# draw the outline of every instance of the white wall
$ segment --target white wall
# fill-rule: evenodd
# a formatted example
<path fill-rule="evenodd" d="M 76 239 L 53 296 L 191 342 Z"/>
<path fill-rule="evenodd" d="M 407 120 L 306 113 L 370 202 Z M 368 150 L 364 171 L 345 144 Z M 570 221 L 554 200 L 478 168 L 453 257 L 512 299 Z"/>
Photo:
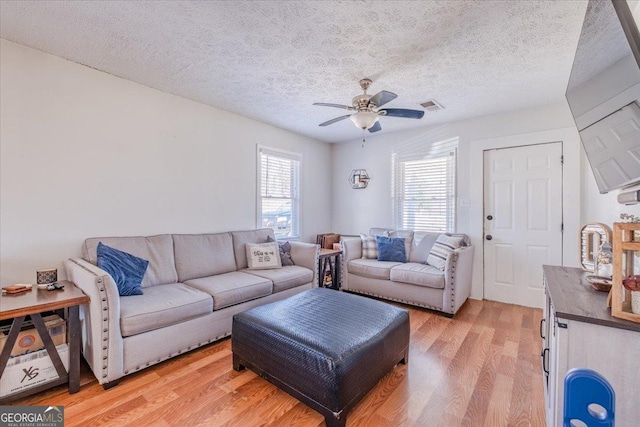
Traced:
<path fill-rule="evenodd" d="M 136 235 L 211 232 L 256 228 L 256 144 L 302 153 L 301 224 L 303 241 L 314 241 L 315 233 L 331 230 L 330 179 L 327 169 L 331 157 L 330 145 L 218 109 L 171 95 L 28 48 L 0 39 L 0 285 L 35 281 L 35 269 L 58 266 L 60 274 L 64 258 L 80 255 L 81 241 L 92 236 Z"/>
<path fill-rule="evenodd" d="M 606 224 L 613 229 L 613 222 L 621 222 L 620 214 L 625 213 L 640 216 L 640 204 L 630 205 L 622 205 L 617 202 L 617 195 L 621 192 L 625 192 L 635 190 L 640 190 L 640 185 L 633 186 L 622 190 L 615 190 L 605 194 L 600 194 L 593 174 L 588 162 L 586 155 L 582 149 L 581 154 L 581 181 L 582 185 L 581 190 L 582 194 L 581 215 L 582 224 L 598 222 Z"/>
<path fill-rule="evenodd" d="M 430 145 L 435 142 L 455 137 L 459 137 L 458 164 L 458 199 L 471 200 L 470 181 L 478 177 L 470 177 L 470 148 L 473 141 L 489 138 L 553 129 L 567 128 L 573 123 L 567 107 L 560 104 L 550 106 L 518 111 L 428 127 L 393 134 L 367 135 L 364 148 L 361 139 L 334 145 L 332 151 L 333 177 L 333 226 L 335 231 L 350 234 L 364 232 L 374 226 L 392 226 L 391 155 L 395 147 L 418 144 Z M 363 190 L 352 190 L 347 180 L 351 170 L 356 168 L 366 168 L 372 178 L 367 188 Z M 457 231 L 470 233 L 469 215 L 470 207 L 462 207 L 458 205 L 457 222 Z M 382 118 L 381 123 L 384 128 L 384 120 L 404 120 L 400 118 Z M 423 120 L 428 121 L 429 115 L 438 113 L 427 113 Z"/>
<path fill-rule="evenodd" d="M 600 195 L 595 188 L 595 181 L 589 168 L 582 158 L 583 152 L 567 103 L 511 112 L 393 134 L 367 136 L 365 147 L 361 147 L 361 139 L 333 146 L 333 209 L 332 214 L 334 231 L 344 234 L 354 234 L 367 231 L 372 226 L 393 226 L 391 190 L 391 155 L 394 146 L 422 141 L 427 144 L 454 137 L 459 137 L 457 199 L 471 202 L 468 207 L 457 206 L 457 230 L 469 234 L 476 245 L 472 297 L 482 299 L 482 181 L 482 151 L 486 149 L 559 141 L 563 141 L 563 152 L 565 157 L 563 203 L 565 230 L 563 241 L 563 257 L 565 265 L 578 266 L 578 230 L 585 221 L 611 223 L 618 218 L 618 211 L 633 213 L 638 211 L 637 206 L 630 209 L 614 203 L 616 195 Z M 363 190 L 352 190 L 346 179 L 353 168 L 366 168 L 372 178 L 368 188 Z M 428 112 L 423 120 L 430 120 Z"/>

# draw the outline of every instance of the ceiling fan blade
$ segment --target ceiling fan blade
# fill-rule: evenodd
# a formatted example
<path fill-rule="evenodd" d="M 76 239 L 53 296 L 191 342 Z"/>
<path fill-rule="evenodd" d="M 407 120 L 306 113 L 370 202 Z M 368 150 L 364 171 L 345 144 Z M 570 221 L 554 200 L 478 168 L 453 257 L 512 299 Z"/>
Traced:
<path fill-rule="evenodd" d="M 330 120 L 320 124 L 319 126 L 323 126 L 321 127 L 327 126 L 350 117 L 350 115 L 344 115 Z"/>
<path fill-rule="evenodd" d="M 377 132 L 381 130 L 381 126 L 378 120 L 373 126 L 368 129 L 369 132 L 374 133 L 372 132 Z"/>
<path fill-rule="evenodd" d="M 379 107 L 391 101 L 397 97 L 397 95 L 391 92 L 383 90 L 372 97 L 370 98 L 369 102 Z"/>
<path fill-rule="evenodd" d="M 312 105 L 322 106 L 339 108 L 351 110 L 353 107 L 345 105 L 329 103 L 315 103 Z"/>
<path fill-rule="evenodd" d="M 421 119 L 424 115 L 424 111 L 407 109 L 394 109 L 390 109 L 380 110 L 381 113 L 384 112 L 383 114 L 390 117 L 399 117 L 417 119 Z"/>

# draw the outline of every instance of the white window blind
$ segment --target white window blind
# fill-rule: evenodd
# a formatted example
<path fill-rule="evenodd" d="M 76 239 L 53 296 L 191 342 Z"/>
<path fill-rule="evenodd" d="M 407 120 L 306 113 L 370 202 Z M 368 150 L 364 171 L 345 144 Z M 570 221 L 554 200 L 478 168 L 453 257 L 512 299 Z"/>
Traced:
<path fill-rule="evenodd" d="M 258 147 L 258 227 L 273 228 L 276 238 L 282 239 L 293 239 L 299 237 L 299 194 L 300 172 L 300 155 L 262 147 Z"/>
<path fill-rule="evenodd" d="M 456 157 L 458 137 L 432 145 L 427 153 L 417 154 L 408 154 L 398 153 L 394 154 L 394 188 L 394 215 L 397 228 L 419 231 L 455 232 L 456 204 Z"/>

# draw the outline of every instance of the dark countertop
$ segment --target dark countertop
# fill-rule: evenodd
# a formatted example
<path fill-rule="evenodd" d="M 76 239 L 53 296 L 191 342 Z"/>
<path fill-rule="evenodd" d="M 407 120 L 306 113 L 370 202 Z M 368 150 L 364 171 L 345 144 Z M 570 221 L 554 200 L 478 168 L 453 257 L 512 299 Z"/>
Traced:
<path fill-rule="evenodd" d="M 622 329 L 640 332 L 640 323 L 633 322 L 611 316 L 611 310 L 607 305 L 607 293 L 594 290 L 586 279 L 586 276 L 593 274 L 578 268 L 543 265 L 543 272 L 548 292 L 557 317 L 569 320 L 574 320 Z"/>

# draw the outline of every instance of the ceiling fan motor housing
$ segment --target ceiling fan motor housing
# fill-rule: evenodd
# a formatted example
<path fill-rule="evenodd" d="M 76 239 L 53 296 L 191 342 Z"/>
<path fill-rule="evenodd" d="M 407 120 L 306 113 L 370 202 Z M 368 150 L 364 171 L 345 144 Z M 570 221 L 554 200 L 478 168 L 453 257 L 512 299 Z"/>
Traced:
<path fill-rule="evenodd" d="M 373 105 L 369 104 L 369 101 L 371 97 L 372 96 L 364 94 L 362 95 L 358 95 L 353 98 L 352 103 L 355 108 L 359 111 L 370 111 L 369 106 L 371 105 L 371 108 L 373 108 Z"/>

